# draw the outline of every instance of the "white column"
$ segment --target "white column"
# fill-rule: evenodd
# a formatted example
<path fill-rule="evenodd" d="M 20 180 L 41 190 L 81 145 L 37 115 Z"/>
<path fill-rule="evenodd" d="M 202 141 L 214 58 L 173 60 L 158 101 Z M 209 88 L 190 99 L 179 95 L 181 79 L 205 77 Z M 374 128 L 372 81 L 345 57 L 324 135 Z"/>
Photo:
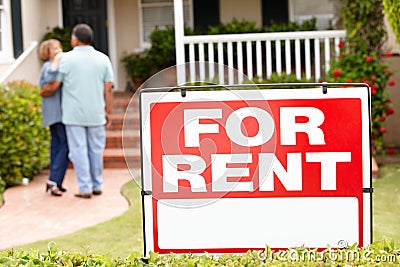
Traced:
<path fill-rule="evenodd" d="M 177 69 L 176 74 L 177 72 L 177 84 L 180 85 L 185 84 L 186 81 L 184 63 L 185 65 L 185 55 L 183 37 L 184 39 L 184 21 L 183 4 L 183 0 L 174 0 L 174 16 L 175 36 L 176 58 Z"/>

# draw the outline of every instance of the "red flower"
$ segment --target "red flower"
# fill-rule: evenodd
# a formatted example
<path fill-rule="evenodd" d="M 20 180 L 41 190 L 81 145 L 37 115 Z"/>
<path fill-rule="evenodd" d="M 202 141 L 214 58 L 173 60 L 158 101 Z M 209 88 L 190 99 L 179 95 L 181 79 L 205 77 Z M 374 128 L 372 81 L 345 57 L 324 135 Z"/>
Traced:
<path fill-rule="evenodd" d="M 338 47 L 341 49 L 344 47 L 345 43 L 341 41 L 340 43 L 339 41 Z"/>
<path fill-rule="evenodd" d="M 394 80 L 389 80 L 388 85 L 390 86 L 394 86 L 395 84 Z"/>
<path fill-rule="evenodd" d="M 390 52 L 388 52 L 384 55 L 386 55 L 386 57 L 392 57 L 394 55 Z"/>
<path fill-rule="evenodd" d="M 333 72 L 333 76 L 336 78 L 341 76 L 342 73 L 341 72 L 339 69 L 335 69 Z"/>
<path fill-rule="evenodd" d="M 379 131 L 382 133 L 386 133 L 387 132 L 386 128 L 382 126 L 383 127 L 380 127 Z"/>
<path fill-rule="evenodd" d="M 373 61 L 373 57 L 372 56 L 368 56 L 365 58 L 366 62 L 372 62 Z"/>
<path fill-rule="evenodd" d="M 345 58 L 345 54 L 341 53 L 340 52 L 339 58 Z"/>
<path fill-rule="evenodd" d="M 394 154 L 394 148 L 389 148 L 388 151 L 389 156 L 390 155 Z"/>
<path fill-rule="evenodd" d="M 370 81 L 373 82 L 376 80 L 376 76 L 374 75 L 373 74 L 370 78 Z"/>
<path fill-rule="evenodd" d="M 351 83 L 354 82 L 350 79 L 347 79 L 346 82 L 347 83 Z"/>
<path fill-rule="evenodd" d="M 392 108 L 390 108 L 385 111 L 386 115 L 390 115 L 394 113 L 394 109 Z"/>
<path fill-rule="evenodd" d="M 360 77 L 360 82 L 364 82 L 363 83 L 367 82 L 366 78 L 362 77 L 361 79 Z"/>
<path fill-rule="evenodd" d="M 381 120 L 381 122 L 385 121 L 385 116 L 381 116 L 379 119 L 380 122 Z"/>
<path fill-rule="evenodd" d="M 376 92 L 376 87 L 374 85 L 370 85 L 371 91 L 371 93 L 373 96 Z"/>
<path fill-rule="evenodd" d="M 387 69 L 382 70 L 385 72 L 383 73 L 389 73 L 389 70 Z"/>

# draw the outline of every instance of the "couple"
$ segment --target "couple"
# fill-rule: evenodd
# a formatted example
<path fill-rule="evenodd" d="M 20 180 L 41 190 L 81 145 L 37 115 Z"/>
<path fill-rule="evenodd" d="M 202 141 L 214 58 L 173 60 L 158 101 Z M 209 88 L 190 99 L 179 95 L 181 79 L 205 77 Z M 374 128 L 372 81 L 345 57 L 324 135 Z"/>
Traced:
<path fill-rule="evenodd" d="M 93 195 L 100 195 L 102 187 L 103 153 L 105 146 L 105 126 L 110 122 L 108 117 L 112 112 L 113 93 L 112 91 L 114 76 L 110 60 L 105 54 L 95 50 L 91 44 L 93 40 L 93 32 L 89 25 L 83 24 L 77 24 L 73 29 L 71 39 L 72 50 L 62 54 L 61 43 L 54 39 L 45 41 L 40 46 L 39 53 L 42 60 L 46 61 L 43 65 L 40 76 L 40 94 L 43 98 L 42 107 L 44 126 L 49 125 L 51 134 L 50 160 L 50 175 L 49 180 L 46 184 L 46 192 L 50 191 L 52 196 L 60 196 L 67 190 L 61 186 L 70 159 L 74 167 L 77 178 L 79 190 L 74 196 L 82 198 L 89 198 Z"/>

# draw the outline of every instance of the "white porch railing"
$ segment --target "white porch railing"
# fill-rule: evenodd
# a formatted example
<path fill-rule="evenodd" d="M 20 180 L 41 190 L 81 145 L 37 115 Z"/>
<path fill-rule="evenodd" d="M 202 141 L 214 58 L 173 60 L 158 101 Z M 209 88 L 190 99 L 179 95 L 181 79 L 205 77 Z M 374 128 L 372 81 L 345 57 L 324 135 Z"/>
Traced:
<path fill-rule="evenodd" d="M 319 81 L 329 69 L 330 61 L 339 55 L 339 44 L 346 36 L 346 32 L 342 30 L 332 30 L 330 31 L 312 31 L 290 32 L 258 33 L 219 35 L 204 35 L 182 36 L 176 40 L 183 43 L 176 46 L 185 49 L 177 49 L 177 62 L 193 63 L 197 64 L 189 64 L 189 73 L 180 78 L 181 82 L 190 82 L 212 80 L 218 79 L 218 84 L 229 84 L 242 83 L 246 76 L 251 80 L 257 77 L 259 81 L 269 78 L 273 72 L 291 74 L 295 74 L 298 79 L 305 78 Z M 229 67 L 226 71 L 225 65 Z"/>

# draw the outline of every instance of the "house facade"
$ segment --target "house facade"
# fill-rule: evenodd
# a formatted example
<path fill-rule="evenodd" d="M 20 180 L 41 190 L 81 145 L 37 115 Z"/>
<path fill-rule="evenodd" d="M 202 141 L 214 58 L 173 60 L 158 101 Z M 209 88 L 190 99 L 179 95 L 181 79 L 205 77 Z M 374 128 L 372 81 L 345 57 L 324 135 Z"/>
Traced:
<path fill-rule="evenodd" d="M 41 63 L 37 55 L 37 48 L 45 33 L 57 26 L 62 27 L 71 27 L 80 22 L 88 23 L 94 28 L 95 34 L 94 46 L 110 56 L 116 75 L 116 90 L 125 90 L 128 79 L 120 60 L 124 51 L 130 52 L 143 50 L 149 46 L 148 36 L 156 26 L 174 25 L 174 4 L 173 0 L 0 0 L 0 81 L 4 82 L 17 79 L 24 79 L 37 85 L 38 77 Z M 312 0 L 289 0 L 283 1 L 261 0 L 184 0 L 183 4 L 185 24 L 197 30 L 207 29 L 207 26 L 230 22 L 234 19 L 253 21 L 259 26 L 269 24 L 271 20 L 279 22 L 294 21 L 300 22 L 309 19 L 313 16 L 317 18 L 317 26 L 321 29 L 325 29 L 334 21 L 337 8 L 334 0 L 324 0 L 316 6 Z"/>
<path fill-rule="evenodd" d="M 110 57 L 116 75 L 115 90 L 124 91 L 127 87 L 130 79 L 126 74 L 123 66 L 120 61 L 124 52 L 140 51 L 149 47 L 148 36 L 156 26 L 174 25 L 174 0 L 0 0 L 0 83 L 22 79 L 37 85 L 41 66 L 41 62 L 38 56 L 38 46 L 45 33 L 56 27 L 71 27 L 80 22 L 88 23 L 94 28 L 95 36 L 94 46 L 105 53 Z M 273 20 L 278 22 L 293 21 L 299 22 L 317 17 L 317 27 L 321 30 L 327 29 L 335 20 L 339 11 L 339 0 L 319 0 L 317 6 L 314 0 L 285 0 L 281 1 L 263 0 L 182 0 L 185 25 L 198 30 L 206 29 L 210 25 L 231 22 L 234 18 L 241 20 L 254 21 L 258 26 L 267 25 Z M 400 122 L 395 114 L 388 119 L 386 141 L 389 146 L 400 147 Z M 386 50 L 395 53 L 400 53 L 400 46 L 396 42 L 388 26 L 389 32 Z M 390 88 L 395 110 L 400 110 L 400 94 L 396 88 Z M 396 57 L 393 66 L 394 70 L 400 68 L 400 57 Z M 399 74 L 395 74 L 396 85 L 400 84 Z"/>

